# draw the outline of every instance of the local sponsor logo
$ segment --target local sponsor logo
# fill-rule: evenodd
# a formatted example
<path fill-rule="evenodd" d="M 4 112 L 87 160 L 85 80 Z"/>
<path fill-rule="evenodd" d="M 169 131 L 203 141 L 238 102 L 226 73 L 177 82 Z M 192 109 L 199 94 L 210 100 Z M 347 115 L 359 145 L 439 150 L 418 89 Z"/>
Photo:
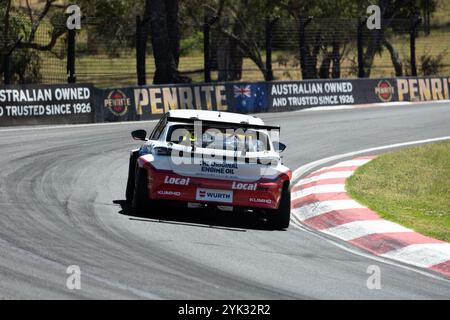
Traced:
<path fill-rule="evenodd" d="M 131 105 L 131 99 L 126 96 L 125 93 L 120 90 L 114 90 L 109 93 L 108 97 L 104 102 L 104 106 L 109 109 L 111 113 L 118 117 L 123 116 L 128 113 L 128 109 Z"/>
<path fill-rule="evenodd" d="M 181 196 L 181 192 L 167 191 L 158 191 L 158 195 L 165 196 L 177 196 L 177 197 Z"/>
<path fill-rule="evenodd" d="M 233 182 L 232 185 L 232 190 L 239 190 L 252 191 L 256 191 L 257 189 L 257 184 L 251 184 L 243 183 Z"/>
<path fill-rule="evenodd" d="M 233 192 L 231 191 L 217 190 L 210 189 L 206 189 L 199 188 L 197 191 L 196 200 L 201 201 L 207 201 L 225 203 L 232 203 L 233 201 Z"/>
<path fill-rule="evenodd" d="M 381 80 L 378 84 L 378 85 L 375 89 L 375 93 L 377 94 L 380 100 L 384 102 L 388 102 L 392 101 L 394 93 L 395 93 L 395 88 L 391 85 L 389 81 L 385 80 Z"/>
<path fill-rule="evenodd" d="M 251 198 L 248 200 L 252 203 L 272 204 L 272 200 L 268 199 L 252 198 Z"/>
<path fill-rule="evenodd" d="M 172 185 L 188 186 L 190 183 L 191 178 L 177 178 L 166 176 L 164 182 L 165 184 Z"/>

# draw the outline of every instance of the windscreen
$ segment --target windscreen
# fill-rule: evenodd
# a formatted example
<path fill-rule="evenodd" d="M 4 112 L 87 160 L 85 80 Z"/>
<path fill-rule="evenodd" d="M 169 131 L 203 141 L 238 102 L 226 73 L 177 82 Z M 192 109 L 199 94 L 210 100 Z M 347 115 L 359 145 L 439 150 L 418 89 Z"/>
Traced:
<path fill-rule="evenodd" d="M 167 141 L 172 143 L 177 144 L 208 149 L 237 151 L 254 152 L 260 152 L 269 151 L 271 150 L 268 134 L 260 130 L 253 129 L 231 128 L 216 128 L 201 126 L 196 126 L 189 124 L 184 124 L 182 125 L 173 125 L 170 129 L 167 136 Z"/>

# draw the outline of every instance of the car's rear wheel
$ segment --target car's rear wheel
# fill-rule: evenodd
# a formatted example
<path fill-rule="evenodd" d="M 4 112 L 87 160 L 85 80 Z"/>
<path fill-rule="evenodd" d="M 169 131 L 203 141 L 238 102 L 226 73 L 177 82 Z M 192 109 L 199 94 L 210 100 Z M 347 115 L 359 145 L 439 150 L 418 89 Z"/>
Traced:
<path fill-rule="evenodd" d="M 267 213 L 267 221 L 271 229 L 278 230 L 288 229 L 290 223 L 291 207 L 291 198 L 290 187 L 289 182 L 286 182 L 283 187 L 280 201 L 279 208 L 275 210 L 269 210 Z"/>
<path fill-rule="evenodd" d="M 132 204 L 132 208 L 135 213 L 142 214 L 148 214 L 151 209 L 151 201 L 148 196 L 148 181 L 147 172 L 143 169 L 138 169 L 136 175 L 135 180 L 135 184 L 133 192 Z"/>
<path fill-rule="evenodd" d="M 126 189 L 126 199 L 127 203 L 131 204 L 133 199 L 135 186 L 136 166 L 136 161 L 138 157 L 138 152 L 133 152 L 130 157 L 129 164 L 128 177 Z"/>

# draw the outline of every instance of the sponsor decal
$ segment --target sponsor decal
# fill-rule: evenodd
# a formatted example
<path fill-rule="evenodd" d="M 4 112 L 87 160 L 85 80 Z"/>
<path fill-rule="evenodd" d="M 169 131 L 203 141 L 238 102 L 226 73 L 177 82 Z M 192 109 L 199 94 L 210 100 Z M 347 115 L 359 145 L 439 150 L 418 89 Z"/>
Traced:
<path fill-rule="evenodd" d="M 190 184 L 190 178 L 177 178 L 166 176 L 164 180 L 164 184 L 172 185 L 189 186 Z"/>
<path fill-rule="evenodd" d="M 409 79 L 397 79 L 398 101 L 425 101 L 448 100 L 450 99 L 450 78 L 423 78 L 419 79 L 415 78 Z"/>
<path fill-rule="evenodd" d="M 233 192 L 231 191 L 219 190 L 209 189 L 205 189 L 199 188 L 198 190 L 197 188 L 196 200 L 199 201 L 208 201 L 213 202 L 228 203 L 232 203 L 233 201 Z"/>
<path fill-rule="evenodd" d="M 255 198 L 251 198 L 248 200 L 252 203 L 259 203 L 268 204 L 272 204 L 272 200 L 268 199 Z"/>
<path fill-rule="evenodd" d="M 378 84 L 379 85 L 375 88 L 375 92 L 378 96 L 381 101 L 386 102 L 392 102 L 395 91 L 394 87 L 393 87 L 389 81 L 385 80 L 381 80 Z"/>
<path fill-rule="evenodd" d="M 181 196 L 181 192 L 167 191 L 158 191 L 158 195 L 165 196 L 174 196 L 178 197 Z"/>
<path fill-rule="evenodd" d="M 109 109 L 111 113 L 118 117 L 124 116 L 128 111 L 128 109 L 131 105 L 131 99 L 127 97 L 125 93 L 123 91 L 119 90 L 112 90 L 108 95 L 107 99 L 105 99 L 104 104 L 105 108 Z"/>
<path fill-rule="evenodd" d="M 257 185 L 256 183 L 252 184 L 243 183 L 233 182 L 232 185 L 232 190 L 239 190 L 252 191 L 256 191 L 257 189 Z"/>
<path fill-rule="evenodd" d="M 209 173 L 227 175 L 234 175 L 236 170 L 238 169 L 238 165 L 235 163 L 224 163 L 212 162 L 210 163 L 203 161 L 201 165 L 201 172 L 204 173 Z"/>

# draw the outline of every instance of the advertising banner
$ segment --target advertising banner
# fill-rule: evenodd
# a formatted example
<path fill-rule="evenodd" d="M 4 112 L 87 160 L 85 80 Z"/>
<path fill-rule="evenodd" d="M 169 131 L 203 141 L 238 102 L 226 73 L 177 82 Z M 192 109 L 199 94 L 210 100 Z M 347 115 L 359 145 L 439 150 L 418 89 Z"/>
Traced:
<path fill-rule="evenodd" d="M 64 124 L 91 123 L 95 121 L 93 99 L 94 93 L 91 85 L 40 85 L 12 86 L 0 87 L 0 126 L 11 126 L 41 124 Z"/>
<path fill-rule="evenodd" d="M 98 122 L 132 121 L 157 119 L 170 110 L 183 109 L 225 111 L 248 114 L 253 113 L 285 111 L 325 106 L 351 105 L 408 101 L 425 101 L 450 100 L 449 94 L 450 78 L 436 77 L 424 77 L 422 78 L 404 78 L 329 80 L 316 80 L 281 82 L 251 82 L 149 86 L 102 89 L 95 89 L 95 114 Z"/>
<path fill-rule="evenodd" d="M 100 107 L 97 111 L 97 118 L 107 122 L 145 120 L 158 118 L 170 110 L 185 109 L 224 111 L 243 113 L 251 113 L 264 112 L 268 110 L 268 96 L 266 83 L 228 83 L 206 84 L 195 84 L 117 88 L 98 90 L 98 96 L 95 103 Z"/>
<path fill-rule="evenodd" d="M 353 80 L 326 80 L 287 82 L 273 82 L 269 84 L 270 99 L 269 100 L 269 107 L 270 111 L 281 111 L 310 108 L 324 106 L 330 106 L 349 105 L 373 103 L 384 102 L 389 102 L 394 100 L 394 89 L 392 80 L 359 79 Z"/>

